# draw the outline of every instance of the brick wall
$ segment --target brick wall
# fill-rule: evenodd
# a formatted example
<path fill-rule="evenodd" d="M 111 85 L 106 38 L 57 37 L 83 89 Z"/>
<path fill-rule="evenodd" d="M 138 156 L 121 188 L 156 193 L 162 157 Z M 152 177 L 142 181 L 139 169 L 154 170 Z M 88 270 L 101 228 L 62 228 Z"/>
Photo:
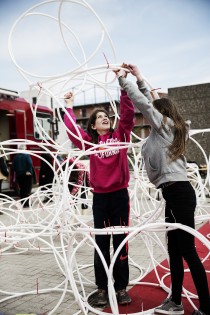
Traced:
<path fill-rule="evenodd" d="M 205 129 L 210 128 L 210 83 L 206 83 L 202 84 L 188 86 L 184 86 L 175 88 L 169 88 L 168 92 L 168 96 L 171 100 L 175 101 L 180 112 L 186 121 L 187 119 L 191 120 L 191 129 Z M 189 141 L 187 148 L 186 154 L 187 160 L 195 161 L 199 164 L 206 164 L 205 160 L 201 151 L 193 141 Z M 206 133 L 200 133 L 192 137 L 203 147 L 203 148 L 206 153 L 208 158 L 210 154 L 210 132 Z"/>

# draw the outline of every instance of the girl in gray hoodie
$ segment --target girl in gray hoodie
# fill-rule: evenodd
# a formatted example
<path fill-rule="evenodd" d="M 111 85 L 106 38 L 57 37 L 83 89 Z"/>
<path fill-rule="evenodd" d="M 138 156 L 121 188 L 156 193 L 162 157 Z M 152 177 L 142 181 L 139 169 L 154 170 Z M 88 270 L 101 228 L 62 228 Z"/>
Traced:
<path fill-rule="evenodd" d="M 195 228 L 194 214 L 196 206 L 196 197 L 195 192 L 188 179 L 186 167 L 186 159 L 184 155 L 186 140 L 188 136 L 188 128 L 173 102 L 166 98 L 156 99 L 153 101 L 149 91 L 146 86 L 140 72 L 136 66 L 129 64 L 126 68 L 137 78 L 137 86 L 126 79 L 126 73 L 122 68 L 117 74 L 120 86 L 125 90 L 136 107 L 140 110 L 151 126 L 151 130 L 150 134 L 142 148 L 142 154 L 149 179 L 157 188 L 161 188 L 163 196 L 166 202 L 165 211 L 165 221 L 169 223 L 179 223 L 190 227 Z M 206 315 L 210 315 L 210 304 L 209 291 L 206 273 L 195 247 L 193 235 L 181 229 L 169 230 L 167 234 L 168 240 L 168 249 L 170 262 L 171 284 L 171 296 L 162 302 L 160 306 L 155 309 L 155 314 L 185 314 L 181 300 L 182 289 L 184 274 L 183 258 L 187 262 L 198 294 L 200 305 L 199 310 L 194 310 L 193 314 Z"/>

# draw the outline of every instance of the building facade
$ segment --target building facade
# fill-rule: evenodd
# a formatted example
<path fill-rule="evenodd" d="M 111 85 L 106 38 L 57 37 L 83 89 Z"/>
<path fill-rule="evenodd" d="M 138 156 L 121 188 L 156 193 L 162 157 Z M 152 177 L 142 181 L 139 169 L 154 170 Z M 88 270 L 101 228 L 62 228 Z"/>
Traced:
<path fill-rule="evenodd" d="M 210 128 L 210 83 L 206 83 L 202 84 L 195 85 L 178 87 L 174 88 L 169 88 L 168 92 L 168 96 L 171 100 L 175 101 L 178 107 L 180 112 L 186 121 L 188 118 L 191 122 L 191 130 L 198 129 L 206 129 Z M 186 156 L 189 161 L 195 161 L 198 165 L 202 164 L 206 164 L 204 156 L 201 149 L 190 139 L 187 146 Z M 206 153 L 208 159 L 210 155 L 210 132 L 201 132 L 192 136 L 201 146 Z"/>

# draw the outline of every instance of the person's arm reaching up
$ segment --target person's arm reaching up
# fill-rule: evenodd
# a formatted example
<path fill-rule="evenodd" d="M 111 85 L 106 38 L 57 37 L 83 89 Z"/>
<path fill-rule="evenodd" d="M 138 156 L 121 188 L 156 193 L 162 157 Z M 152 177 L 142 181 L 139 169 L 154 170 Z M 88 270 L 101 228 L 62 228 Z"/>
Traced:
<path fill-rule="evenodd" d="M 141 93 L 145 95 L 149 101 L 150 102 L 154 101 L 153 100 L 151 95 L 150 92 L 145 84 L 143 77 L 140 71 L 136 65 L 128 64 L 127 67 L 131 74 L 136 77 L 137 82 L 136 82 Z"/>
<path fill-rule="evenodd" d="M 67 128 L 74 134 L 78 137 L 82 137 L 83 140 L 90 142 L 92 140 L 91 139 L 88 135 L 81 127 L 77 125 L 77 128 L 75 127 L 76 123 L 76 118 L 73 111 L 74 96 L 72 92 L 69 92 L 64 95 L 64 96 L 66 104 L 66 109 L 68 113 L 69 114 L 68 116 L 66 113 L 64 116 L 64 122 Z M 83 149 L 81 141 L 68 132 L 68 136 L 71 141 L 74 145 L 80 149 Z M 70 116 L 72 118 L 72 120 L 68 117 Z M 86 144 L 85 147 L 87 148 Z"/>
<path fill-rule="evenodd" d="M 136 85 L 126 79 L 126 78 L 121 75 L 121 69 L 118 74 L 118 78 L 120 86 L 128 93 L 128 95 L 134 104 L 142 113 L 145 118 L 149 121 L 152 126 L 158 130 L 159 130 L 163 118 L 162 114 L 157 111 L 153 106 L 152 102 L 138 89 Z M 140 81 L 143 83 L 144 85 L 144 81 Z"/>
<path fill-rule="evenodd" d="M 121 141 L 130 141 L 130 133 L 132 130 L 134 126 L 134 107 L 132 102 L 130 98 L 128 97 L 127 92 L 126 92 L 122 89 L 121 88 L 120 105 L 120 120 L 117 128 L 120 132 L 121 138 L 122 136 Z M 125 71 L 122 69 L 116 73 L 117 77 L 121 76 L 126 77 L 127 75 L 126 71 Z"/>

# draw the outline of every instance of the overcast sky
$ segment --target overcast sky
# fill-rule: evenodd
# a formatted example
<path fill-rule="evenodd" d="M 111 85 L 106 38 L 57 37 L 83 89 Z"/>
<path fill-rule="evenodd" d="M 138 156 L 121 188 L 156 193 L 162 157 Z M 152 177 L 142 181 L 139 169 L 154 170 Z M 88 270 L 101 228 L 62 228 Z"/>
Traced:
<path fill-rule="evenodd" d="M 96 67 L 106 64 L 105 57 L 110 64 L 124 62 L 137 64 L 141 69 L 143 74 L 153 87 L 161 87 L 164 92 L 167 88 L 210 82 L 210 0 L 87 0 L 87 2 L 97 14 L 97 16 L 87 6 L 77 4 L 67 0 L 62 4 L 60 14 L 64 39 L 62 38 L 59 26 L 59 9 L 60 1 L 49 1 L 49 3 L 31 8 L 43 2 L 36 0 L 0 0 L 0 66 L 1 70 L 0 83 L 0 88 L 4 88 L 19 91 L 27 90 L 30 82 L 42 81 L 44 77 L 62 76 L 84 62 L 84 52 L 86 60 L 94 52 L 100 41 L 103 27 L 101 21 L 105 27 L 107 32 L 98 52 L 91 60 L 87 67 Z M 24 77 L 19 73 L 15 63 L 25 71 Z M 8 50 L 9 33 L 10 37 L 10 54 Z M 74 57 L 68 52 L 71 48 Z M 25 16 L 27 9 L 29 14 Z M 65 46 L 65 40 L 68 48 Z"/>

